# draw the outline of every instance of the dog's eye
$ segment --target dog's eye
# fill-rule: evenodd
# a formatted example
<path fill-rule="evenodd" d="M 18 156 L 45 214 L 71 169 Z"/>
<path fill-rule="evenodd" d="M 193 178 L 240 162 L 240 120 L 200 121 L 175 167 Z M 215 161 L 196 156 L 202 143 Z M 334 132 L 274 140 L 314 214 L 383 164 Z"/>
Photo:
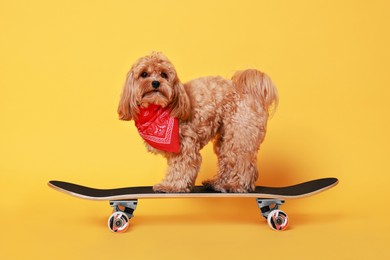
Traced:
<path fill-rule="evenodd" d="M 160 74 L 162 78 L 167 79 L 168 77 L 168 75 L 164 72 L 163 72 Z"/>
<path fill-rule="evenodd" d="M 148 77 L 148 73 L 144 71 L 145 72 L 142 72 L 140 76 L 143 78 L 144 78 Z"/>

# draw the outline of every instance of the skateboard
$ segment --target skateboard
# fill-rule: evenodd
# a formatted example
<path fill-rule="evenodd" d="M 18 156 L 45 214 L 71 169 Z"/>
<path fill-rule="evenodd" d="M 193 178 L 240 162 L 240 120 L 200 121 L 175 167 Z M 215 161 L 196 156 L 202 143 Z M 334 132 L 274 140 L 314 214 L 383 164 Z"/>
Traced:
<path fill-rule="evenodd" d="M 48 185 L 55 190 L 83 199 L 102 201 L 109 201 L 110 206 L 113 208 L 113 212 L 108 219 L 108 227 L 111 231 L 121 233 L 126 231 L 129 225 L 129 221 L 134 215 L 138 203 L 138 199 L 159 198 L 255 198 L 262 215 L 267 221 L 271 229 L 276 230 L 283 230 L 287 228 L 288 224 L 288 217 L 286 213 L 280 210 L 280 206 L 288 199 L 294 199 L 307 197 L 317 194 L 333 187 L 338 183 L 338 178 L 323 178 L 284 187 L 273 187 L 257 186 L 253 192 L 245 193 L 223 193 L 211 190 L 203 186 L 195 186 L 190 193 L 158 193 L 154 192 L 151 186 L 134 187 L 107 189 L 97 189 L 61 181 L 49 181 Z"/>

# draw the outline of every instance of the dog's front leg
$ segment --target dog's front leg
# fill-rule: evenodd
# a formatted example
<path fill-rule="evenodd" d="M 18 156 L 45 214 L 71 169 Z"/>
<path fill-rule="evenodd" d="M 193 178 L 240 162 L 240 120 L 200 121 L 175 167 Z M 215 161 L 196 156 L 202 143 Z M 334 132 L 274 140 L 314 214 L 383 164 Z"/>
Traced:
<path fill-rule="evenodd" d="M 202 159 L 198 149 L 194 149 L 194 146 L 189 146 L 187 150 L 184 146 L 179 154 L 171 154 L 167 155 L 168 167 L 166 175 L 164 179 L 160 183 L 155 185 L 152 189 L 156 192 L 172 193 L 185 192 L 190 192 L 195 183 L 196 178 L 201 164 Z"/>

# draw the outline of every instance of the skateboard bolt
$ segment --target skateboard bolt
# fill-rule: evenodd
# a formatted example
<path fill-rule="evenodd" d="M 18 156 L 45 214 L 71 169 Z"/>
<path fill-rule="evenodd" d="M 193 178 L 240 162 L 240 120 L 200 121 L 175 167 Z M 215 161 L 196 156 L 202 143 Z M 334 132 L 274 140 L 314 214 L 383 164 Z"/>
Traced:
<path fill-rule="evenodd" d="M 277 217 L 276 220 L 275 220 L 278 225 L 282 225 L 284 223 L 284 219 L 281 217 Z"/>
<path fill-rule="evenodd" d="M 121 219 L 117 219 L 115 222 L 115 226 L 118 227 L 122 227 L 123 225 L 123 221 Z"/>

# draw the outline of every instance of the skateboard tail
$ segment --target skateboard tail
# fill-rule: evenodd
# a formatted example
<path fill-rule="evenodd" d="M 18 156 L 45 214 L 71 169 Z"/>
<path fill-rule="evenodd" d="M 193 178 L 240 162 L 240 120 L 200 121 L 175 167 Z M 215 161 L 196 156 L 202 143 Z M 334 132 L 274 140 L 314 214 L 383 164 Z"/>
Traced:
<path fill-rule="evenodd" d="M 56 185 L 56 183 L 61 183 L 63 182 L 54 181 L 50 181 L 49 183 L 48 181 L 48 186 L 54 189 L 55 190 L 65 194 L 73 196 L 79 198 L 89 200 L 100 200 L 96 198 L 96 197 L 78 193 L 79 192 L 74 192 Z M 100 199 L 103 200 L 107 200 L 105 199 Z M 77 186 L 79 186 L 78 184 Z"/>

